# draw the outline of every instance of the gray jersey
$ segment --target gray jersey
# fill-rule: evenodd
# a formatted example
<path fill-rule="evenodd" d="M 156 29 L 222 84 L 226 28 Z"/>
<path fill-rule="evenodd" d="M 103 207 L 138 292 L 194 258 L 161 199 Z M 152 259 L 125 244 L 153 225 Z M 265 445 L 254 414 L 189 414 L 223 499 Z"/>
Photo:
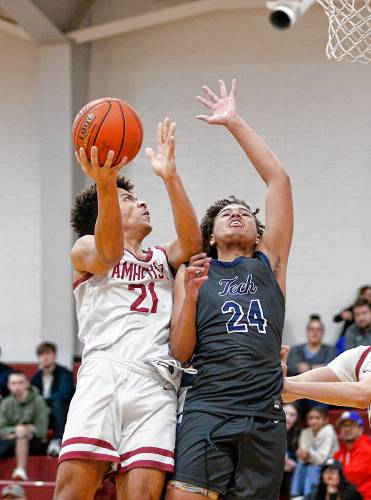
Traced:
<path fill-rule="evenodd" d="M 281 406 L 282 376 L 280 361 L 280 351 L 285 310 L 285 299 L 273 274 L 267 258 L 262 252 L 256 252 L 252 258 L 240 256 L 232 262 L 212 261 L 209 272 L 209 278 L 200 289 L 197 305 L 196 327 L 197 331 L 197 342 L 192 364 L 198 371 L 186 396 L 184 411 L 193 410 L 209 411 L 229 415 L 251 415 L 285 420 Z"/>

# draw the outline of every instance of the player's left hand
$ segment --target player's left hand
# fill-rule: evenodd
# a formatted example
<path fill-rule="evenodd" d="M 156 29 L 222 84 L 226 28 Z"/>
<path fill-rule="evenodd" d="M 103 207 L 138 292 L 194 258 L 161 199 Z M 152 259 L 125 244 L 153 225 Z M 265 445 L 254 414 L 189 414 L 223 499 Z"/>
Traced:
<path fill-rule="evenodd" d="M 155 173 L 164 179 L 168 179 L 176 174 L 175 156 L 174 152 L 175 140 L 174 136 L 175 134 L 176 122 L 170 122 L 170 118 L 166 118 L 158 124 L 157 133 L 157 154 L 155 154 L 152 148 L 147 147 L 145 150 L 147 156 Z"/>
<path fill-rule="evenodd" d="M 210 115 L 201 114 L 195 117 L 198 119 L 213 125 L 215 124 L 228 126 L 230 122 L 237 118 L 236 104 L 235 100 L 236 92 L 236 79 L 232 80 L 231 90 L 229 94 L 227 92 L 226 86 L 223 80 L 219 80 L 220 90 L 220 96 L 214 93 L 208 86 L 204 85 L 202 87 L 205 93 L 209 96 L 210 100 L 200 96 L 195 97 L 197 100 L 206 107 L 210 109 L 212 114 Z"/>
<path fill-rule="evenodd" d="M 189 297 L 196 302 L 198 295 L 199 291 L 204 282 L 208 279 L 208 274 L 211 258 L 206 256 L 205 252 L 191 257 L 189 265 L 185 270 L 184 278 L 184 282 L 186 294 Z"/>

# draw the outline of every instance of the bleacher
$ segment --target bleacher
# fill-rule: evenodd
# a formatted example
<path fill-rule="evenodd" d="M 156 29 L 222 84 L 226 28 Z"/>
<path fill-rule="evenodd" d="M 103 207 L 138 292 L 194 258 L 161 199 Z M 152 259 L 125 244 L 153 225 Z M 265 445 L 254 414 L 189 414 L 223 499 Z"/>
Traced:
<path fill-rule="evenodd" d="M 55 482 L 57 467 L 57 458 L 46 456 L 30 456 L 27 469 L 29 480 L 20 482 L 26 491 L 28 500 L 52 500 Z M 11 474 L 15 467 L 15 458 L 1 460 L 0 475 L 0 489 L 11 481 Z M 95 496 L 95 500 L 116 500 L 116 495 L 114 486 L 111 481 L 106 480 Z M 32 363 L 9 363 L 14 369 L 24 371 L 30 379 L 37 370 L 39 365 Z M 367 410 L 357 410 L 363 418 L 365 425 L 365 433 L 371 437 L 371 429 L 368 418 Z M 336 428 L 336 423 L 340 415 L 345 409 L 331 409 L 329 413 L 330 421 Z M 81 362 L 75 362 L 73 368 L 74 377 L 76 383 L 77 372 Z"/>
<path fill-rule="evenodd" d="M 47 456 L 30 456 L 27 464 L 28 481 L 22 481 L 18 482 L 23 486 L 27 496 L 27 500 L 52 500 L 54 490 L 58 458 Z M 10 458 L 0 460 L 0 490 L 6 485 L 12 482 L 11 475 L 16 465 L 15 458 Z M 95 500 L 115 500 L 116 496 L 114 484 L 110 481 L 106 480 L 96 493 Z M 38 369 L 38 365 L 34 363 L 9 363 L 13 369 L 23 371 L 30 378 Z M 80 362 L 75 362 L 73 368 L 75 383 Z"/>

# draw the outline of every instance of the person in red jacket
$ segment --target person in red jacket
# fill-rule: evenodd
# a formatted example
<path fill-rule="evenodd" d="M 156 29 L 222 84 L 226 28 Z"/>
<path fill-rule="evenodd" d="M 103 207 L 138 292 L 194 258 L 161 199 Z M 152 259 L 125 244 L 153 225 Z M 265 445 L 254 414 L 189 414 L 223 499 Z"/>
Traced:
<path fill-rule="evenodd" d="M 340 449 L 332 456 L 342 464 L 345 476 L 348 481 L 352 483 L 363 496 L 364 500 L 371 500 L 371 441 L 369 437 L 363 434 L 363 430 L 364 423 L 362 419 L 356 411 L 346 411 L 341 414 L 339 421 L 341 442 Z"/>

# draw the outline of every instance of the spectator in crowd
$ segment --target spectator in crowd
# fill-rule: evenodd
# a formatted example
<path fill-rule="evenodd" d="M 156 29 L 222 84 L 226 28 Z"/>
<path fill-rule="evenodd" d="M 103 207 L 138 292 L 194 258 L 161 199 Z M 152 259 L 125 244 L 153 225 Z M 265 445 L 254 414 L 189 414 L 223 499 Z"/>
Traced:
<path fill-rule="evenodd" d="M 307 419 L 308 428 L 302 430 L 299 439 L 299 447 L 296 453 L 299 460 L 292 479 L 291 488 L 291 496 L 294 497 L 310 494 L 313 486 L 319 484 L 321 465 L 339 448 L 337 437 L 334 429 L 332 425 L 328 423 L 328 413 L 327 409 L 321 406 L 315 406 L 308 412 Z"/>
<path fill-rule="evenodd" d="M 345 334 L 345 348 L 346 350 L 364 345 L 371 345 L 371 303 L 365 299 L 360 299 L 353 305 L 354 322 L 347 330 Z"/>
<path fill-rule="evenodd" d="M 335 346 L 337 351 L 337 354 L 341 354 L 345 349 L 345 337 L 346 329 L 354 323 L 353 308 L 353 304 L 335 315 L 333 321 L 337 323 L 344 322 L 343 326 L 338 339 Z M 366 299 L 371 305 L 371 285 L 365 285 L 359 288 L 357 297 L 356 302 L 361 299 Z"/>
<path fill-rule="evenodd" d="M 11 367 L 1 362 L 0 363 L 0 402 L 5 397 L 9 395 L 9 393 L 7 385 L 8 376 L 12 370 Z M 1 355 L 1 347 L 0 349 L 0 357 Z"/>
<path fill-rule="evenodd" d="M 26 468 L 29 452 L 32 454 L 41 454 L 45 451 L 48 426 L 48 409 L 43 399 L 36 388 L 31 387 L 26 374 L 20 371 L 13 371 L 8 378 L 8 386 L 10 395 L 5 398 L 0 407 L 0 459 L 16 455 L 16 469 L 13 470 L 12 479 L 21 480 L 27 480 Z"/>
<path fill-rule="evenodd" d="M 364 500 L 371 500 L 371 443 L 369 437 L 363 434 L 364 430 L 364 423 L 359 414 L 355 411 L 346 411 L 341 414 L 339 421 L 340 435 L 340 449 L 334 454 L 334 458 L 339 461 L 342 465 L 346 479 L 354 485 L 363 496 Z"/>
<path fill-rule="evenodd" d="M 10 483 L 2 488 L 1 493 L 1 498 L 4 499 L 10 499 L 27 500 L 25 492 L 22 486 L 18 483 Z"/>
<path fill-rule="evenodd" d="M 363 496 L 359 493 L 353 485 L 347 481 L 344 475 L 342 467 L 340 463 L 332 458 L 329 458 L 322 467 L 319 485 L 313 489 L 313 490 L 310 494 L 306 496 L 304 500 L 363 500 Z"/>
<path fill-rule="evenodd" d="M 280 497 L 289 497 L 290 491 L 290 487 L 293 473 L 297 464 L 296 452 L 298 447 L 299 437 L 302 427 L 299 416 L 298 410 L 295 404 L 289 403 L 283 406 L 286 416 L 287 446 L 285 460 L 284 473 L 280 493 Z"/>
<path fill-rule="evenodd" d="M 335 358 L 336 352 L 334 348 L 327 344 L 323 343 L 324 330 L 324 326 L 319 315 L 312 314 L 310 317 L 306 328 L 307 342 L 299 345 L 294 345 L 289 352 L 287 361 L 288 375 L 293 376 L 303 373 L 311 369 L 326 365 Z"/>
<path fill-rule="evenodd" d="M 71 371 L 64 367 L 56 363 L 57 348 L 55 344 L 47 342 L 43 342 L 37 347 L 36 352 L 39 362 L 40 368 L 33 376 L 31 380 L 32 385 L 38 389 L 50 409 L 49 426 L 53 431 L 53 437 L 48 446 L 47 453 L 51 455 L 57 456 L 60 450 L 61 442 L 67 417 L 69 405 L 75 390 L 73 375 Z"/>
<path fill-rule="evenodd" d="M 288 376 L 295 376 L 312 369 L 327 365 L 331 361 L 335 358 L 336 354 L 335 348 L 327 344 L 323 343 L 324 330 L 324 326 L 319 315 L 311 314 L 306 328 L 307 342 L 303 344 L 294 345 L 289 352 L 287 360 Z M 308 410 L 314 405 L 319 404 L 306 399 L 301 399 L 297 404 L 302 419 L 305 419 Z"/>

